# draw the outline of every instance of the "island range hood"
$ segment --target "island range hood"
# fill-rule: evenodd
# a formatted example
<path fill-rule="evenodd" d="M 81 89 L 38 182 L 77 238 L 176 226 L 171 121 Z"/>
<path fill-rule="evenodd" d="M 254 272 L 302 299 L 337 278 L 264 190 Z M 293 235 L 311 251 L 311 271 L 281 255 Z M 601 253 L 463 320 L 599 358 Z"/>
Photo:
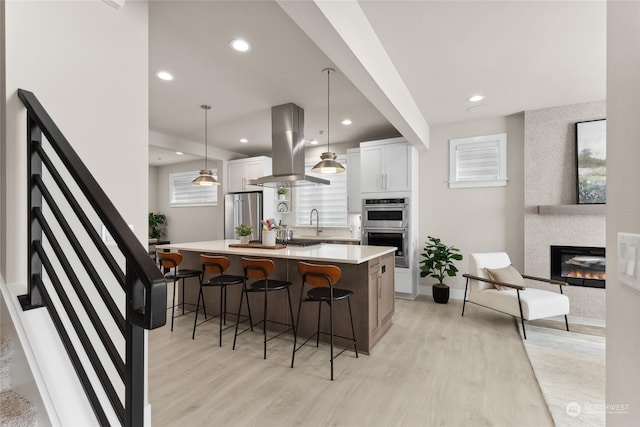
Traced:
<path fill-rule="evenodd" d="M 330 181 L 312 176 L 306 175 L 305 170 L 304 114 L 304 109 L 292 103 L 272 107 L 271 111 L 272 121 L 272 175 L 248 181 L 250 185 L 255 185 L 271 187 L 290 187 L 322 184 L 329 185 Z"/>

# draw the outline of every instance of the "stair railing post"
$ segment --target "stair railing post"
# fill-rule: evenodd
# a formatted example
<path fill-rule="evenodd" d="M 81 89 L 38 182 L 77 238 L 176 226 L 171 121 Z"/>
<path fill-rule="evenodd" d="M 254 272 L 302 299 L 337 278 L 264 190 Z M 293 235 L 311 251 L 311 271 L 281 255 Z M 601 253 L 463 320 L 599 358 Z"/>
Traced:
<path fill-rule="evenodd" d="M 144 302 L 144 286 L 135 273 L 129 262 L 127 262 L 126 273 L 126 325 L 125 338 L 126 342 L 125 401 L 125 427 L 144 426 L 144 391 L 145 361 L 144 328 L 133 323 L 134 311 L 140 307 L 141 297 Z"/>
<path fill-rule="evenodd" d="M 28 159 L 27 168 L 28 198 L 28 232 L 29 252 L 28 275 L 29 284 L 26 296 L 19 298 L 24 309 L 43 307 L 43 299 L 40 291 L 34 278 L 36 276 L 42 277 L 42 263 L 34 248 L 34 242 L 42 240 L 42 229 L 34 214 L 34 210 L 42 209 L 42 195 L 40 189 L 35 185 L 33 177 L 42 174 L 42 162 L 35 148 L 42 144 L 42 132 L 40 128 L 36 123 L 29 112 L 27 115 L 27 139 Z"/>

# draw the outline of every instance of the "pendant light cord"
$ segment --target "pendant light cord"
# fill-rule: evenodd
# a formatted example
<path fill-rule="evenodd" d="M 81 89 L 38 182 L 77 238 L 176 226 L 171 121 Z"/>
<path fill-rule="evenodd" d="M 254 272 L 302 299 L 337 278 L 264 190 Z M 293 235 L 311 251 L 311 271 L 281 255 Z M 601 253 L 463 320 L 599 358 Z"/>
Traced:
<path fill-rule="evenodd" d="M 208 110 L 212 107 L 208 105 L 201 105 L 201 108 L 204 110 L 205 114 L 205 170 L 208 170 Z"/>
<path fill-rule="evenodd" d="M 335 72 L 335 70 L 331 68 L 324 68 L 326 69 L 322 70 L 327 72 L 327 152 L 330 152 L 330 146 L 329 148 L 330 142 L 330 74 L 332 71 Z"/>

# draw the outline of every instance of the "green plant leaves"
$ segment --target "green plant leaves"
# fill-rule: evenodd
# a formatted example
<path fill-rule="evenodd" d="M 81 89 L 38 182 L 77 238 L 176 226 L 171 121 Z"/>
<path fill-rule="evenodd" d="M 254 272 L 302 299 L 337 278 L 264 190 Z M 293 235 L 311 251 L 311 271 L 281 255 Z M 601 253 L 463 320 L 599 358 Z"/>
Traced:
<path fill-rule="evenodd" d="M 459 252 L 459 249 L 452 246 L 448 246 L 442 243 L 441 239 L 428 235 L 428 239 L 425 244 L 424 251 L 421 255 L 425 258 L 420 262 L 420 276 L 424 278 L 428 276 L 438 280 L 438 283 L 444 285 L 443 281 L 445 277 L 453 277 L 457 274 L 458 270 L 453 261 L 462 261 L 463 257 Z"/>

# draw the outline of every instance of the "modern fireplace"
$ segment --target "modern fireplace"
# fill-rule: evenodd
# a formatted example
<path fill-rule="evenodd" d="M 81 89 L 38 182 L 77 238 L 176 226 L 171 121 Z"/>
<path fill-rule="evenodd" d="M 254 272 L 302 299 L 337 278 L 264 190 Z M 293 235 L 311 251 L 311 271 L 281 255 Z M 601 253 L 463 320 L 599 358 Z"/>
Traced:
<path fill-rule="evenodd" d="M 565 281 L 571 285 L 598 288 L 605 288 L 605 248 L 601 247 L 559 246 L 551 246 L 551 278 L 557 280 Z"/>

